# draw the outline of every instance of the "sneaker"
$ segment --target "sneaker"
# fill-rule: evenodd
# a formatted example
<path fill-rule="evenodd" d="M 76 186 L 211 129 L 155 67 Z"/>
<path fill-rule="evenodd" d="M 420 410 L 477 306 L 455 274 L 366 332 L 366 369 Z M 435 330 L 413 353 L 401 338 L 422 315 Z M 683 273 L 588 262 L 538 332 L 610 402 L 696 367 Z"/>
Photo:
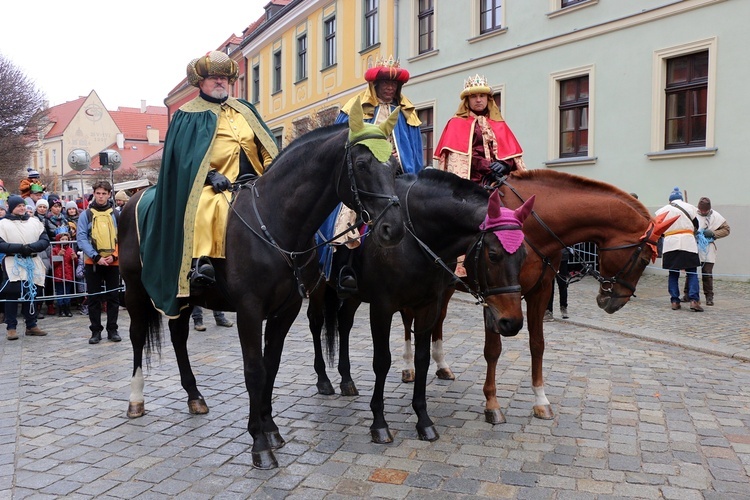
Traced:
<path fill-rule="evenodd" d="M 217 326 L 226 327 L 231 327 L 235 324 L 233 322 L 229 320 L 224 317 L 216 319 L 216 322 Z"/>
<path fill-rule="evenodd" d="M 88 306 L 86 305 L 82 305 L 80 309 L 80 314 L 83 315 L 88 315 Z"/>
<path fill-rule="evenodd" d="M 11 329 L 7 330 L 7 340 L 16 340 L 19 338 L 17 332 L 18 331 L 14 329 Z"/>
<path fill-rule="evenodd" d="M 567 307 L 560 307 L 560 310 L 562 319 L 568 319 L 569 317 L 567 310 Z"/>
<path fill-rule="evenodd" d="M 194 329 L 197 331 L 204 331 L 207 329 L 201 320 L 196 320 L 194 323 Z"/>
<path fill-rule="evenodd" d="M 27 328 L 25 334 L 27 336 L 46 336 L 47 334 L 48 333 L 42 330 L 37 326 L 35 326 L 31 328 Z"/>
<path fill-rule="evenodd" d="M 543 321 L 545 322 L 549 322 L 554 321 L 554 319 L 552 311 L 546 310 L 544 314 Z"/>
<path fill-rule="evenodd" d="M 119 342 L 122 340 L 117 331 L 114 332 L 108 333 L 108 340 L 112 341 L 113 342 Z"/>

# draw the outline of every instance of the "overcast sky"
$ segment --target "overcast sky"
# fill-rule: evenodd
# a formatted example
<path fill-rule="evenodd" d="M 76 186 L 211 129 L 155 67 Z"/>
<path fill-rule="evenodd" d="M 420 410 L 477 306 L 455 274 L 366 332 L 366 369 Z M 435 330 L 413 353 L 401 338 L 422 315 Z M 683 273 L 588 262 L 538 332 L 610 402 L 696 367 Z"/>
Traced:
<path fill-rule="evenodd" d="M 0 29 L 0 53 L 27 74 L 52 105 L 74 100 L 95 90 L 108 110 L 116 110 L 118 106 L 138 107 L 144 98 L 148 105 L 163 105 L 164 98 L 185 76 L 185 68 L 190 60 L 216 48 L 233 34 L 241 36 L 243 30 L 262 15 L 269 0 L 246 0 L 238 2 L 212 2 L 149 0 L 131 0 L 118 2 L 107 0 L 38 0 L 3 8 L 3 25 Z"/>

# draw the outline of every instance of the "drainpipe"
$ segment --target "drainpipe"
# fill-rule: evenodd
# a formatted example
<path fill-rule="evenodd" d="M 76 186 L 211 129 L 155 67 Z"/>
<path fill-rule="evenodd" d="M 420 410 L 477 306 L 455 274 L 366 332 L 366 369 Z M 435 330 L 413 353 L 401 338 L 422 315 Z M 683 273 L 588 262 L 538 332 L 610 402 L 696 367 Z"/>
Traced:
<path fill-rule="evenodd" d="M 394 0 L 394 22 L 395 26 L 394 43 L 394 59 L 399 60 L 398 52 L 399 44 L 399 39 L 398 35 L 399 31 L 399 0 Z"/>

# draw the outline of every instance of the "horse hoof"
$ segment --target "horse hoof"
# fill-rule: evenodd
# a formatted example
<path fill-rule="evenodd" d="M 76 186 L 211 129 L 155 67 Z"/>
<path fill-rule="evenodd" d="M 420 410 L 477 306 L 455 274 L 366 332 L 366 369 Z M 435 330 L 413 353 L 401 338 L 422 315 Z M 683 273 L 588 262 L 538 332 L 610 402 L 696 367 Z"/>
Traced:
<path fill-rule="evenodd" d="M 324 395 L 334 395 L 335 391 L 330 381 L 327 381 L 323 382 L 318 382 L 316 385 L 319 394 Z"/>
<path fill-rule="evenodd" d="M 422 429 L 418 428 L 417 429 L 420 440 L 431 442 L 435 441 L 439 439 L 439 435 L 434 425 L 432 425 Z"/>
<path fill-rule="evenodd" d="M 554 418 L 554 414 L 552 410 L 550 405 L 535 405 L 533 408 L 534 417 L 545 420 L 551 420 Z"/>
<path fill-rule="evenodd" d="M 486 408 L 484 412 L 486 422 L 493 425 L 502 424 L 506 422 L 504 415 L 501 410 L 497 409 L 491 410 Z"/>
<path fill-rule="evenodd" d="M 358 396 L 359 394 L 358 390 L 355 385 L 353 381 L 344 383 L 343 381 L 340 385 L 341 395 L 344 396 Z"/>
<path fill-rule="evenodd" d="M 371 429 L 371 434 L 372 442 L 379 444 L 388 444 L 393 442 L 393 437 L 388 427 L 380 429 Z"/>
<path fill-rule="evenodd" d="M 451 370 L 450 368 L 441 368 L 436 371 L 436 376 L 441 380 L 455 380 L 455 376 Z"/>
<path fill-rule="evenodd" d="M 273 431 L 265 433 L 265 434 L 271 448 L 272 449 L 277 449 L 281 448 L 285 445 L 285 441 L 280 434 L 279 431 Z"/>
<path fill-rule="evenodd" d="M 406 370 L 402 370 L 402 382 L 405 383 L 412 383 L 414 382 L 415 376 L 414 370 L 408 369 Z"/>
<path fill-rule="evenodd" d="M 266 470 L 278 468 L 278 463 L 272 451 L 266 450 L 267 451 L 256 452 L 252 452 L 253 467 L 257 469 Z"/>
<path fill-rule="evenodd" d="M 142 417 L 145 413 L 145 406 L 144 402 L 129 402 L 127 413 L 127 417 L 131 419 Z"/>
<path fill-rule="evenodd" d="M 201 398 L 190 400 L 188 400 L 188 405 L 189 413 L 195 415 L 201 415 L 209 413 L 209 409 L 204 399 L 201 396 Z"/>

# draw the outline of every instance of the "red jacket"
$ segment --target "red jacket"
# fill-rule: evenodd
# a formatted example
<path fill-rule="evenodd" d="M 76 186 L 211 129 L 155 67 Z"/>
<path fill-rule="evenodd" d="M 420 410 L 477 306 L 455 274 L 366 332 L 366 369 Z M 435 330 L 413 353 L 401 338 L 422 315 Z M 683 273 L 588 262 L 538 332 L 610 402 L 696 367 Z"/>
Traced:
<path fill-rule="evenodd" d="M 62 245 L 53 245 L 52 253 L 53 257 L 57 256 L 61 255 L 63 258 L 62 262 L 57 261 L 53 258 L 53 266 L 54 282 L 61 282 L 65 281 L 72 282 L 75 280 L 75 274 L 77 255 L 73 249 L 71 244 L 64 244 Z"/>

